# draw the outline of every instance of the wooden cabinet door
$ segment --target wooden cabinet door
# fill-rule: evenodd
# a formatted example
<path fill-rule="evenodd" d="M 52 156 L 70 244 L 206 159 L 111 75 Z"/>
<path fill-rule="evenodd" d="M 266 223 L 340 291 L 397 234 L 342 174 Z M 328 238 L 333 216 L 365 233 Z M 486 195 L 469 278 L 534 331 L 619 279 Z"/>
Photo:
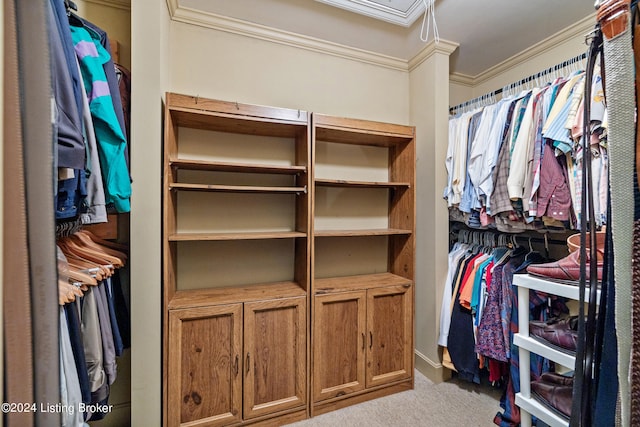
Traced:
<path fill-rule="evenodd" d="M 242 304 L 225 305 L 174 310 L 169 311 L 168 397 L 168 426 L 215 426 L 224 425 L 241 420 L 242 388 L 242 347 Z"/>
<path fill-rule="evenodd" d="M 319 295 L 315 296 L 314 313 L 314 373 L 313 398 L 315 402 L 343 395 L 364 389 L 365 385 L 365 351 L 366 339 L 365 332 L 366 310 L 366 291 L 349 292 Z"/>
<path fill-rule="evenodd" d="M 384 288 L 368 289 L 367 294 L 367 323 L 368 333 L 366 383 L 367 387 L 372 387 L 410 377 L 412 367 L 413 349 L 412 325 L 413 319 L 412 300 L 412 286 L 393 286 Z"/>
<path fill-rule="evenodd" d="M 306 378 L 307 374 L 306 361 L 307 342 L 306 301 L 306 297 L 298 297 L 246 303 L 244 309 L 245 318 L 244 343 L 244 418 L 248 419 L 270 413 L 306 405 Z"/>

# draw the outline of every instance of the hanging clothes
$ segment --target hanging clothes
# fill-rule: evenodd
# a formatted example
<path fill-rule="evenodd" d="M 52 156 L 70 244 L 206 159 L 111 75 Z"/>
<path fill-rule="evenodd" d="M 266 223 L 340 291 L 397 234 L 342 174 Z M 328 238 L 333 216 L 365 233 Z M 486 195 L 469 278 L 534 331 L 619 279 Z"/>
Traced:
<path fill-rule="evenodd" d="M 575 131 L 579 126 L 586 84 L 601 86 L 601 77 L 597 73 L 591 81 L 586 82 L 584 72 L 574 72 L 566 78 L 558 78 L 549 84 L 524 91 L 517 95 L 507 95 L 496 103 L 452 116 L 449 122 L 449 141 L 445 163 L 448 175 L 447 185 L 443 194 L 449 205 L 452 220 L 462 217 L 465 223 L 472 228 L 493 228 L 503 232 L 516 232 L 545 229 L 578 229 L 579 203 L 578 166 L 581 159 L 580 146 L 581 134 Z M 606 177 L 608 158 L 606 144 L 606 110 L 602 101 L 601 91 L 594 90 L 597 95 L 588 102 L 597 104 L 594 116 L 594 127 L 602 129 L 593 140 L 597 171 L 594 183 L 600 194 L 596 220 L 600 226 L 606 217 L 604 192 L 608 183 Z"/>
<path fill-rule="evenodd" d="M 113 203 L 118 212 L 128 212 L 130 208 L 131 184 L 125 157 L 127 142 L 117 117 L 107 79 L 103 68 L 104 64 L 110 60 L 110 55 L 101 44 L 99 35 L 92 30 L 86 27 L 71 26 L 71 32 L 76 53 L 78 57 L 92 116 L 102 170 L 106 203 Z"/>

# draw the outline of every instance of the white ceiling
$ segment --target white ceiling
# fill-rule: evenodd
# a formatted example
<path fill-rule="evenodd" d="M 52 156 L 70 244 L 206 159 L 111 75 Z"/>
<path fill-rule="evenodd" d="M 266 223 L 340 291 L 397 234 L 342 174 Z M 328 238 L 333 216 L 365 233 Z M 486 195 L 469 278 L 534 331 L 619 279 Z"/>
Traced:
<path fill-rule="evenodd" d="M 503 61 L 594 13 L 593 0 L 435 0 L 435 15 L 441 39 L 458 42 L 460 46 L 451 58 L 451 71 L 471 76 L 476 76 L 494 65 Z M 409 27 L 393 24 L 382 18 L 373 18 L 371 10 L 355 13 L 344 8 L 346 3 L 357 3 L 362 6 L 368 3 L 395 9 L 400 14 L 406 14 L 412 7 L 421 6 L 422 0 L 179 0 L 180 6 L 230 17 L 324 40 L 408 60 L 417 54 L 425 45 L 420 39 L 422 12 Z M 343 3 L 340 8 L 326 2 Z M 431 32 L 429 40 L 434 39 Z"/>

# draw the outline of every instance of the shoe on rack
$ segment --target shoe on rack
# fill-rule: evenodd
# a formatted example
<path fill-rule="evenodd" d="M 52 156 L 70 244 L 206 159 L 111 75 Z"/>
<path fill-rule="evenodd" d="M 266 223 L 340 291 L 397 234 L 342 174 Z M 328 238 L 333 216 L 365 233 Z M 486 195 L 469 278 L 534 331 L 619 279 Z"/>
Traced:
<path fill-rule="evenodd" d="M 572 235 L 567 238 L 567 245 L 569 252 L 575 252 L 580 250 L 581 233 L 577 233 Z M 600 248 L 605 248 L 606 238 L 606 232 L 604 229 L 596 232 L 596 242 L 599 252 Z M 590 232 L 586 232 L 586 237 L 587 251 L 590 247 Z"/>
<path fill-rule="evenodd" d="M 545 278 L 551 280 L 576 285 L 580 278 L 580 251 L 575 251 L 560 260 L 548 263 L 540 264 L 532 264 L 527 267 L 527 271 L 529 274 Z M 598 256 L 597 267 L 597 278 L 600 283 L 602 281 L 603 267 L 603 261 L 601 256 Z M 586 275 L 586 281 L 590 281 L 590 271 L 587 264 Z M 588 265 L 589 259 L 586 260 Z"/>
<path fill-rule="evenodd" d="M 531 381 L 531 390 L 534 397 L 535 398 L 555 412 L 566 418 L 570 418 L 571 414 L 573 385 L 560 385 L 543 381 Z"/>
<path fill-rule="evenodd" d="M 570 376 L 567 376 L 553 372 L 544 372 L 540 377 L 540 381 L 550 384 L 555 384 L 563 386 L 573 386 L 574 377 Z"/>
<path fill-rule="evenodd" d="M 538 321 L 529 321 L 529 334 L 532 338 L 543 341 L 550 346 L 560 351 L 571 354 L 576 352 L 578 339 L 577 326 L 578 316 L 571 316 L 559 320 L 555 319 L 546 322 Z"/>

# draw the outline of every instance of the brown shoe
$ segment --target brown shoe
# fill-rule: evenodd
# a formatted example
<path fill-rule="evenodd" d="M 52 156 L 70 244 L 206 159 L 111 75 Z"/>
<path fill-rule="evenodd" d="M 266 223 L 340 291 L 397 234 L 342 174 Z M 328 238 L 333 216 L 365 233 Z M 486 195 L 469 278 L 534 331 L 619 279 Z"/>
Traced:
<path fill-rule="evenodd" d="M 577 315 L 559 320 L 553 320 L 549 322 L 533 321 L 529 321 L 529 333 L 532 338 L 543 341 L 550 346 L 560 351 L 567 353 L 574 354 L 577 348 L 578 335 L 577 330 Z"/>
<path fill-rule="evenodd" d="M 527 271 L 529 274 L 564 283 L 577 284 L 580 278 L 580 254 L 578 250 L 557 261 L 543 264 L 532 264 L 527 267 Z M 602 281 L 603 261 L 599 255 L 597 263 L 597 278 L 599 282 Z M 588 265 L 586 271 L 586 280 L 590 281 L 590 273 Z"/>
<path fill-rule="evenodd" d="M 540 377 L 540 381 L 550 384 L 554 384 L 564 386 L 573 386 L 573 382 L 574 378 L 571 376 L 567 376 L 563 375 L 553 372 L 544 372 Z"/>
<path fill-rule="evenodd" d="M 563 417 L 570 418 L 571 414 L 572 398 L 572 386 L 566 386 L 540 381 L 531 381 L 531 390 L 535 398 Z"/>

